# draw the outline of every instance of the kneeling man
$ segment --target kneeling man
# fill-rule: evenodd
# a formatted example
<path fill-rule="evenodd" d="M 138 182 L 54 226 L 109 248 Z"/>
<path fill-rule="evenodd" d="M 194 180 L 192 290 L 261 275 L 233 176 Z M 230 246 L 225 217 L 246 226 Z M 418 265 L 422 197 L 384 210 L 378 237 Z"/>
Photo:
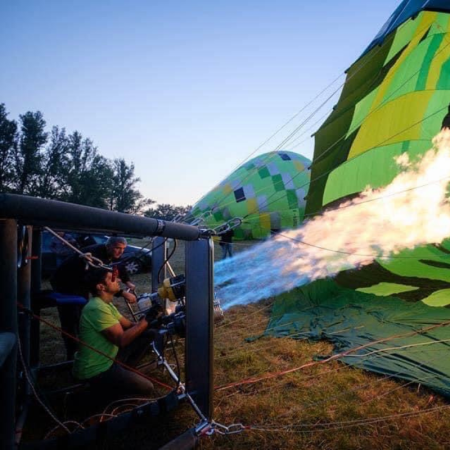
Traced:
<path fill-rule="evenodd" d="M 115 359 L 129 366 L 136 366 L 149 347 L 156 334 L 156 330 L 148 330 L 148 322 L 152 318 L 148 316 L 135 323 L 122 316 L 112 302 L 115 294 L 120 291 L 119 278 L 114 279 L 113 274 L 105 269 L 96 269 L 88 272 L 86 281 L 90 291 L 93 296 L 83 310 L 80 322 L 80 342 L 79 350 L 75 355 L 73 374 L 77 379 L 89 381 L 94 390 L 122 395 L 153 395 L 154 391 L 153 384 L 147 379 L 113 361 Z M 155 316 L 159 311 L 153 311 Z M 97 352 L 88 347 L 95 348 Z"/>

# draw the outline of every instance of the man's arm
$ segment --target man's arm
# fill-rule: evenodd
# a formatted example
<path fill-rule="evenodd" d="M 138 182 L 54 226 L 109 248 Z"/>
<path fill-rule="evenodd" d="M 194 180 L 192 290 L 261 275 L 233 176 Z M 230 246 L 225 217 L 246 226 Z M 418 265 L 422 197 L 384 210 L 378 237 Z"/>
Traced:
<path fill-rule="evenodd" d="M 127 290 L 121 289 L 119 292 L 114 295 L 114 297 L 122 297 L 129 303 L 136 303 L 137 301 L 137 297 L 134 293 L 130 292 L 125 291 Z"/>
<path fill-rule="evenodd" d="M 136 323 L 132 323 L 127 319 L 121 316 L 120 322 L 112 326 L 101 331 L 102 334 L 112 343 L 116 345 L 120 348 L 124 348 L 132 342 L 139 336 L 148 328 L 148 324 L 145 318 Z M 124 329 L 124 326 L 128 328 Z"/>

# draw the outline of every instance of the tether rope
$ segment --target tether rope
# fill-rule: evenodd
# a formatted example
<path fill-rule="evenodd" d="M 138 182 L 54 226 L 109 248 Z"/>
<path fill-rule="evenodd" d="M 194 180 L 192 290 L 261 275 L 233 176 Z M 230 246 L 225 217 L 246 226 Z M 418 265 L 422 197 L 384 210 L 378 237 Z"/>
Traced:
<path fill-rule="evenodd" d="M 287 141 L 297 133 L 333 96 L 349 81 L 361 70 L 381 51 L 381 47 L 378 47 L 363 64 L 339 86 L 339 88 L 334 91 L 313 113 L 298 126 L 294 132 L 289 135 L 289 137 L 275 147 L 272 151 L 275 152 L 279 151 Z M 276 135 L 280 131 L 283 129 L 295 118 L 309 106 L 325 92 L 340 78 L 346 73 L 343 72 L 325 88 L 303 107 L 298 112 L 262 144 L 239 164 L 226 178 L 245 163 L 252 156 Z M 210 209 L 210 212 L 219 207 L 223 199 L 221 201 L 217 200 Z M 250 176 L 252 171 L 249 172 L 244 179 L 240 181 L 239 186 L 242 187 L 243 182 Z M 221 183 L 218 183 L 210 190 L 213 191 L 219 187 Z M 324 114 L 327 115 L 332 109 L 332 108 Z M 268 160 L 269 160 L 276 155 L 272 155 Z M 399 29 L 405 25 L 401 24 Z M 203 197 L 198 201 L 200 202 L 204 197 Z M 254 167 L 253 172 L 257 169 Z"/>
<path fill-rule="evenodd" d="M 240 381 L 216 387 L 215 390 L 220 391 L 248 384 L 252 384 L 281 376 L 318 365 L 322 365 L 328 362 L 340 359 L 348 356 L 354 353 L 370 346 L 374 344 L 386 342 L 395 339 L 416 335 L 438 328 L 450 325 L 450 321 L 444 322 L 421 329 L 413 332 L 409 332 L 391 336 L 370 342 L 331 356 L 323 360 L 310 362 L 304 364 L 300 366 L 282 371 L 267 374 L 266 376 L 248 378 Z"/>
<path fill-rule="evenodd" d="M 449 107 L 446 106 L 423 118 L 419 121 L 380 142 L 370 149 L 368 149 L 364 152 L 357 155 L 350 160 L 345 161 L 343 164 L 353 161 L 360 156 L 364 155 L 369 151 L 381 146 L 393 138 L 416 126 L 444 110 L 445 110 Z M 387 104 L 391 97 L 403 87 L 421 71 L 419 69 L 387 97 L 375 108 L 366 115 L 353 129 L 356 129 L 372 114 L 378 111 Z M 339 138 L 327 149 L 313 161 L 309 169 L 313 167 L 316 163 L 319 160 L 344 138 L 348 134 L 347 132 Z M 311 185 L 312 183 L 334 171 L 336 169 L 332 169 L 324 173 L 297 188 L 298 189 Z M 435 58 L 449 46 L 450 42 L 440 50 L 434 54 L 432 60 Z M 304 169 L 298 172 L 291 180 L 292 181 L 306 171 Z M 276 191 L 265 201 L 267 201 L 276 195 L 283 195 L 283 193 Z M 243 217 L 245 218 L 253 214 L 258 214 L 256 210 Z M 266 205 L 267 207 L 280 199 L 276 199 Z M 231 201 L 221 207 L 225 207 L 235 202 Z M 419 32 L 421 33 L 430 27 L 426 26 Z M 265 189 L 263 188 L 254 192 L 256 193 Z M 450 33 L 446 32 L 447 33 L 440 33 L 445 36 Z"/>
<path fill-rule="evenodd" d="M 382 102 L 373 110 L 362 119 L 355 127 L 355 129 L 361 125 L 371 114 L 377 111 L 386 105 L 391 97 L 393 95 L 399 90 L 415 76 L 420 72 L 420 69 L 416 72 L 394 91 L 388 97 L 384 98 Z M 379 47 L 370 56 L 361 66 L 357 68 L 357 70 L 345 80 L 344 85 L 350 81 L 361 69 L 365 67 L 366 64 L 380 51 L 381 47 Z M 347 134 L 345 133 L 332 144 L 330 148 L 326 149 L 324 153 L 323 153 L 311 163 L 310 169 L 314 165 L 316 161 L 342 140 Z M 420 29 L 419 35 L 429 29 L 431 25 L 426 25 L 421 31 Z M 209 210 L 211 211 L 217 208 L 223 200 L 223 198 L 218 204 L 217 200 L 213 207 Z M 276 147 L 275 151 L 279 150 L 283 146 L 286 141 L 286 138 L 283 142 Z M 433 59 L 444 50 L 449 44 L 435 54 L 432 59 Z M 315 113 L 311 115 L 305 123 L 316 113 L 320 110 L 323 104 L 315 111 Z M 227 204 L 221 206 L 224 207 L 235 202 L 230 202 Z M 212 190 L 216 189 L 220 184 L 219 182 Z M 405 24 L 403 24 L 397 29 L 401 29 Z M 295 131 L 287 140 L 295 134 Z M 303 124 L 299 126 L 297 132 L 301 127 Z M 445 35 L 449 33 L 448 32 L 446 33 L 440 33 Z M 396 136 L 393 136 L 388 139 L 390 139 Z M 299 172 L 300 173 L 304 172 L 304 170 Z M 335 82 L 333 81 L 330 86 Z M 314 179 L 309 182 L 315 181 Z M 242 185 L 243 181 L 239 184 Z M 353 63 L 357 65 L 357 62 Z M 248 179 L 249 174 L 247 174 Z M 341 85 L 339 89 L 342 87 Z M 327 87 L 325 90 L 329 88 Z"/>
<path fill-rule="evenodd" d="M 290 432 L 313 433 L 323 431 L 337 430 L 378 423 L 387 421 L 413 417 L 442 411 L 450 409 L 450 405 L 444 405 L 418 411 L 414 411 L 389 415 L 366 419 L 359 419 L 348 421 L 341 421 L 324 423 L 304 424 L 300 424 L 284 426 L 271 427 L 255 425 L 246 425 L 244 429 L 257 431 L 278 432 Z"/>

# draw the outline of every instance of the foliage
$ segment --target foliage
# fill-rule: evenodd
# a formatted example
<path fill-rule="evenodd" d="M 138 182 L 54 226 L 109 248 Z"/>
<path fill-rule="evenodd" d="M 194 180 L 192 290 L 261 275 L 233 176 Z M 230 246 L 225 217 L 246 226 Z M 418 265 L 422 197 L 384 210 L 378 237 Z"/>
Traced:
<path fill-rule="evenodd" d="M 7 118 L 8 114 L 4 104 L 0 104 L 0 192 L 9 191 L 11 182 L 14 176 L 14 156 L 17 144 L 17 125 L 15 121 L 12 121 Z"/>
<path fill-rule="evenodd" d="M 174 219 L 181 220 L 190 211 L 192 207 L 190 205 L 186 206 L 177 206 L 169 204 L 158 204 L 155 208 L 151 208 L 145 211 L 145 216 L 159 219 L 169 221 L 173 221 Z"/>
<path fill-rule="evenodd" d="M 19 194 L 27 194 L 36 195 L 38 179 L 42 174 L 42 149 L 48 140 L 48 135 L 45 131 L 46 123 L 41 112 L 28 112 L 20 116 L 21 126 L 19 140 L 19 144 L 16 148 L 15 156 L 16 170 L 16 189 Z"/>
<path fill-rule="evenodd" d="M 123 158 L 113 160 L 112 192 L 110 198 L 109 209 L 120 212 L 135 214 L 141 213 L 145 207 L 150 206 L 154 201 L 150 199 L 145 199 L 139 191 L 134 186 L 141 180 L 135 177 L 134 172 L 135 168 L 133 162 L 129 167 Z"/>
<path fill-rule="evenodd" d="M 134 175 L 134 163 L 129 164 L 121 158 L 112 161 L 100 155 L 92 140 L 84 137 L 77 131 L 67 135 L 65 128 L 54 126 L 49 133 L 45 131 L 46 123 L 41 112 L 27 112 L 20 116 L 20 126 L 13 120 L 9 120 L 5 105 L 0 103 L 0 192 L 7 192 L 32 195 L 38 197 L 59 200 L 133 214 L 140 214 L 155 201 L 145 198 L 139 191 L 136 184 L 141 180 Z"/>

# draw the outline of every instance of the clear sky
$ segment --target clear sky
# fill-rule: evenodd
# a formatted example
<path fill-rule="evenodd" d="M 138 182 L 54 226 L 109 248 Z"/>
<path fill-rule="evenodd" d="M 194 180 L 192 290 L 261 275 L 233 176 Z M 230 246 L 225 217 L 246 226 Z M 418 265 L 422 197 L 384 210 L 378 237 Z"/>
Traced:
<path fill-rule="evenodd" d="M 279 128 L 350 66 L 357 59 L 398 5 L 400 0 L 135 0 L 2 0 L 0 4 L 0 103 L 5 103 L 12 119 L 28 111 L 41 110 L 48 126 L 58 125 L 70 132 L 77 130 L 94 141 L 100 153 L 109 158 L 123 157 L 135 165 L 142 193 L 160 203 L 192 204 L 232 171 Z M 296 136 L 296 141 L 282 146 L 312 158 L 314 139 L 304 140 L 319 126 L 311 127 L 338 101 L 336 95 Z M 344 80 L 344 76 L 256 154 L 275 149 L 289 132 L 303 121 Z"/>

